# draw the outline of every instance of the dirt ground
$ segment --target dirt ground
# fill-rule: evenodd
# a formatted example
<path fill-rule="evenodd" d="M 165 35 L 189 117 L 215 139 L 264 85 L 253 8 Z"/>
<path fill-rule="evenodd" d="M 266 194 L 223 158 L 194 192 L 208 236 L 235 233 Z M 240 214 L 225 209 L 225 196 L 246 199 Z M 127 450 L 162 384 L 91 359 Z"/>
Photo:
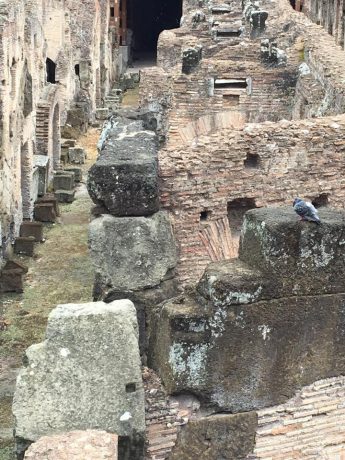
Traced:
<path fill-rule="evenodd" d="M 6 294 L 1 296 L 0 300 L 0 460 L 13 460 L 13 421 L 11 411 L 12 399 L 16 377 L 25 349 L 32 344 L 43 340 L 48 315 L 57 304 L 92 301 L 93 271 L 89 257 L 87 243 L 87 232 L 92 203 L 86 189 L 85 182 L 88 168 L 94 163 L 97 157 L 96 145 L 100 130 L 93 128 L 78 140 L 78 144 L 83 146 L 87 153 L 87 161 L 83 168 L 83 181 L 77 189 L 76 200 L 71 204 L 60 205 L 61 216 L 57 223 L 46 225 L 44 231 L 45 242 L 36 245 L 34 258 L 15 257 L 30 268 L 25 280 L 25 288 L 22 294 Z M 1 324 L 7 324 L 2 329 Z"/>

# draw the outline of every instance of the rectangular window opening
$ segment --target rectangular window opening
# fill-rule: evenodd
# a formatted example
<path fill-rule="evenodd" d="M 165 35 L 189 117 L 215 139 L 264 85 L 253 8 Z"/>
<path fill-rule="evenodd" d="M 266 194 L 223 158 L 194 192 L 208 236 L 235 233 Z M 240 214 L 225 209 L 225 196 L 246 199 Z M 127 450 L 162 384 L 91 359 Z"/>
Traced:
<path fill-rule="evenodd" d="M 214 88 L 217 89 L 247 89 L 248 85 L 247 79 L 215 79 L 214 82 Z"/>
<path fill-rule="evenodd" d="M 216 37 L 223 38 L 233 38 L 240 37 L 241 33 L 241 31 L 240 29 L 236 30 L 228 30 L 225 29 L 221 30 L 217 30 L 216 33 Z"/>
<path fill-rule="evenodd" d="M 113 17 L 115 16 L 115 8 L 114 7 L 110 7 L 110 16 Z"/>

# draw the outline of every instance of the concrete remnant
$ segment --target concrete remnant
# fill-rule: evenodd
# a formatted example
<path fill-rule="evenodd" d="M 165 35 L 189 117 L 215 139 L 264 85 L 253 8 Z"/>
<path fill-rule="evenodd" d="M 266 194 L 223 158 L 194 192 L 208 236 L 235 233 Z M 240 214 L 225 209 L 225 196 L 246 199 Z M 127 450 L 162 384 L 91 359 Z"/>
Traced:
<path fill-rule="evenodd" d="M 102 302 L 60 305 L 49 314 L 45 342 L 28 347 L 24 361 L 25 367 L 20 371 L 17 381 L 13 405 L 18 455 L 24 451 L 29 443 L 36 441 L 41 437 L 76 430 L 96 429 L 118 434 L 129 450 L 137 455 L 130 458 L 140 459 L 143 448 L 143 440 L 145 428 L 145 416 L 144 397 L 138 343 L 138 328 L 134 304 L 127 300 L 121 300 L 106 304 Z"/>

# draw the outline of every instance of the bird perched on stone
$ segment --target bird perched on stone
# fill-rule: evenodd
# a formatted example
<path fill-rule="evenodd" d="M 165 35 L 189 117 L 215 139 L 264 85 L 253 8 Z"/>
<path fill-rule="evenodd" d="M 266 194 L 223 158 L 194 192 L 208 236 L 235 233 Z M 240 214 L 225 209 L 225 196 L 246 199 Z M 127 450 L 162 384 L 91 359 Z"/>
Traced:
<path fill-rule="evenodd" d="M 296 198 L 293 203 L 293 207 L 295 212 L 301 217 L 301 220 L 306 221 L 313 222 L 319 225 L 321 223 L 320 218 L 319 218 L 317 209 L 315 208 L 311 202 L 307 202 L 299 198 Z"/>

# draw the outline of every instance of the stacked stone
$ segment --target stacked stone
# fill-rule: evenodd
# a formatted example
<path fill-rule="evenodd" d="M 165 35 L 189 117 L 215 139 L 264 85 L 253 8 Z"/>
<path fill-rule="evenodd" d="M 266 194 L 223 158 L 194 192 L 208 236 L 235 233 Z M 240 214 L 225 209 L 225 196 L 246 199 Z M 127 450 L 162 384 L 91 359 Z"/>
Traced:
<path fill-rule="evenodd" d="M 91 222 L 89 233 L 89 243 L 96 274 L 94 289 L 94 298 L 108 301 L 121 298 L 131 298 L 137 307 L 141 336 L 141 349 L 145 347 L 146 304 L 151 306 L 165 299 L 173 288 L 173 276 L 172 271 L 176 263 L 176 251 L 170 223 L 166 213 L 159 211 L 158 184 L 157 141 L 154 132 L 146 129 L 145 122 L 134 113 L 132 119 L 121 117 L 113 118 L 105 128 L 101 137 L 99 158 L 89 171 L 88 182 L 89 194 L 97 206 L 94 211 L 98 217 Z"/>

